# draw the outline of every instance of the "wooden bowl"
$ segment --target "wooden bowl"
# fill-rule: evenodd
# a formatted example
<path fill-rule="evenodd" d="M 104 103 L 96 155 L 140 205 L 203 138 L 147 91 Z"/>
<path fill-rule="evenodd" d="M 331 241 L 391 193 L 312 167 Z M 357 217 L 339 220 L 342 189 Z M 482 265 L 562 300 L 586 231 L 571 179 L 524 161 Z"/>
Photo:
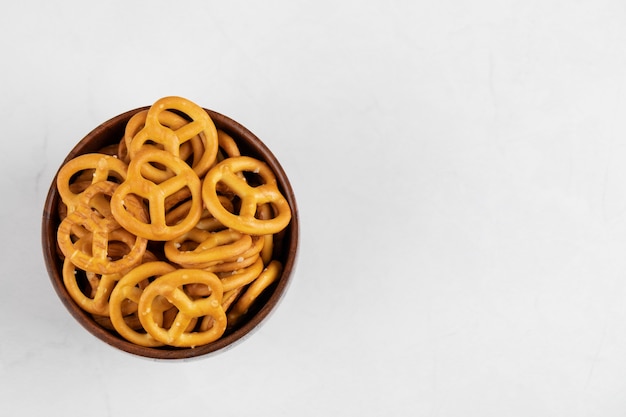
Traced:
<path fill-rule="evenodd" d="M 42 246 L 46 267 L 53 286 L 60 299 L 71 314 L 84 328 L 104 342 L 123 351 L 144 357 L 159 359 L 187 359 L 209 354 L 222 350 L 241 340 L 262 323 L 284 295 L 295 265 L 298 243 L 298 212 L 293 190 L 283 169 L 274 155 L 254 134 L 237 122 L 219 113 L 205 109 L 211 117 L 217 128 L 221 129 L 233 137 L 239 146 L 242 155 L 252 156 L 265 162 L 271 167 L 275 174 L 281 191 L 291 206 L 293 218 L 274 247 L 274 257 L 283 263 L 283 272 L 277 281 L 265 291 L 262 297 L 241 321 L 234 328 L 230 329 L 219 339 L 209 344 L 193 348 L 184 348 L 164 347 L 154 348 L 139 346 L 124 339 L 115 332 L 107 329 L 98 324 L 89 313 L 81 309 L 68 293 L 63 282 L 62 271 L 62 262 L 57 251 L 57 230 L 59 223 L 59 195 L 56 185 L 56 175 L 52 182 L 45 203 L 42 219 Z M 69 152 L 62 165 L 74 158 L 85 153 L 96 152 L 105 146 L 117 143 L 121 140 L 127 122 L 136 113 L 149 107 L 142 107 L 119 115 L 98 126 L 85 137 Z"/>

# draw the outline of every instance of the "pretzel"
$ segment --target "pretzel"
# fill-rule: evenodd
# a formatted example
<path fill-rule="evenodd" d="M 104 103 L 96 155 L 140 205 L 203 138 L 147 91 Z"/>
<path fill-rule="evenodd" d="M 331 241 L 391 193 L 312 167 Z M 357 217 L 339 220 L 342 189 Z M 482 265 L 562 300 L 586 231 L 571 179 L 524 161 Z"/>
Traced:
<path fill-rule="evenodd" d="M 56 181 L 58 191 L 62 201 L 67 207 L 68 211 L 73 211 L 79 203 L 82 192 L 91 184 L 102 181 L 108 181 L 115 178 L 119 182 L 125 181 L 127 170 L 127 165 L 116 157 L 98 153 L 92 153 L 79 156 L 67 162 L 58 172 Z M 76 176 L 84 172 L 86 172 L 88 176 L 82 176 L 83 181 L 77 181 Z M 72 186 L 78 182 L 78 187 Z"/>
<path fill-rule="evenodd" d="M 165 150 L 186 161 L 190 156 L 193 157 L 190 166 L 196 166 L 204 152 L 204 147 L 201 139 L 198 135 L 183 143 L 181 143 L 174 131 L 188 123 L 188 120 L 178 114 L 166 110 L 158 114 L 159 125 L 171 130 L 170 134 L 155 140 L 149 136 L 149 128 L 145 130 L 148 110 L 143 110 L 133 115 L 127 123 L 123 138 L 120 142 L 118 148 L 118 152 L 123 160 L 128 163 L 137 152 L 145 147 L 155 147 L 159 149 Z M 156 181 L 163 181 L 167 176 L 169 172 L 160 170 L 156 167 L 147 165 L 142 170 L 144 176 Z"/>
<path fill-rule="evenodd" d="M 222 284 L 216 275 L 206 271 L 195 269 L 180 269 L 161 276 L 155 280 L 144 290 L 139 303 L 139 318 L 146 331 L 155 339 L 165 344 L 178 347 L 193 347 L 207 344 L 221 337 L 226 328 L 226 315 L 221 305 L 223 296 Z M 170 328 L 161 327 L 152 313 L 154 302 L 162 296 L 177 308 L 178 312 Z M 210 288 L 210 294 L 207 298 L 192 299 L 184 292 L 183 286 L 190 284 L 203 284 Z M 212 327 L 205 331 L 192 332 L 186 331 L 191 320 L 210 316 L 214 322 Z"/>
<path fill-rule="evenodd" d="M 111 294 L 109 302 L 109 313 L 111 322 L 117 332 L 128 341 L 141 346 L 150 347 L 163 346 L 163 342 L 156 340 L 149 334 L 132 329 L 125 319 L 125 315 L 123 311 L 125 302 L 129 300 L 138 307 L 141 297 L 150 284 L 143 289 L 140 284 L 153 277 L 159 277 L 175 270 L 175 267 L 165 262 L 159 261 L 154 262 L 147 262 L 135 268 L 126 274 L 116 285 Z M 162 298 L 159 303 L 154 303 L 151 307 L 151 311 L 142 311 L 138 314 L 141 322 L 141 316 L 145 314 L 155 315 L 157 320 L 162 319 L 162 313 L 171 308 L 171 304 Z"/>
<path fill-rule="evenodd" d="M 252 235 L 263 235 L 277 233 L 285 228 L 291 219 L 291 213 L 289 205 L 278 188 L 275 176 L 269 167 L 264 163 L 248 156 L 240 156 L 227 159 L 219 163 L 208 172 L 204 179 L 202 190 L 202 195 L 205 205 L 212 215 L 226 226 L 235 230 Z M 219 183 L 223 183 L 241 199 L 241 206 L 238 214 L 230 212 L 224 208 L 220 202 L 217 189 Z M 256 217 L 258 207 L 268 203 L 274 208 L 275 217 L 268 219 L 260 219 Z M 244 172 L 250 172 L 258 175 L 263 183 L 257 186 L 252 186 L 237 174 Z"/>
<path fill-rule="evenodd" d="M 184 267 L 193 268 L 201 265 L 239 256 L 252 246 L 252 238 L 248 235 L 244 234 L 228 229 L 214 232 L 210 232 L 202 229 L 195 228 L 175 239 L 165 242 L 164 247 L 165 256 L 171 261 L 176 263 Z M 195 243 L 196 247 L 191 250 L 181 250 L 181 245 L 188 241 Z"/>
<path fill-rule="evenodd" d="M 257 279 L 252 282 L 241 296 L 228 312 L 228 322 L 231 326 L 235 324 L 248 312 L 250 308 L 263 292 L 268 287 L 279 277 L 282 271 L 282 265 L 278 260 L 273 260 L 263 271 L 258 277 Z"/>
<path fill-rule="evenodd" d="M 133 154 L 144 145 L 146 145 L 147 139 L 135 144 L 131 147 L 134 137 L 145 127 L 148 111 L 147 109 L 135 113 L 128 121 L 126 125 L 123 138 L 120 143 L 123 143 L 127 154 L 124 159 L 129 162 L 131 158 L 131 148 Z M 160 124 L 174 130 L 176 130 L 188 122 L 181 116 L 175 113 L 168 111 L 164 111 L 159 114 L 159 124 Z M 164 145 L 174 145 L 171 143 L 162 144 L 161 150 L 164 148 L 174 154 L 178 154 L 179 150 L 173 148 L 167 149 Z M 155 147 L 158 143 L 154 143 Z"/>
<path fill-rule="evenodd" d="M 256 257 L 255 261 L 250 265 L 242 267 L 231 271 L 217 272 L 216 273 L 222 283 L 225 296 L 235 290 L 244 287 L 257 279 L 264 269 L 264 265 L 262 260 L 260 257 Z M 205 296 L 210 294 L 206 287 L 197 285 L 191 285 L 186 287 L 187 293 L 192 296 Z"/>
<path fill-rule="evenodd" d="M 64 284 L 73 300 L 84 310 L 94 315 L 109 316 L 109 298 L 112 291 L 117 282 L 124 276 L 124 272 L 109 274 L 97 274 L 92 272 L 84 271 L 77 268 L 67 257 L 64 262 L 62 273 Z M 128 250 L 125 244 L 113 243 L 109 245 L 109 253 L 117 257 L 121 257 Z M 153 261 L 158 258 L 147 250 L 142 258 L 142 262 Z M 136 311 L 136 305 L 134 309 L 128 305 L 123 305 L 122 310 L 125 316 Z M 90 286 L 85 290 L 81 290 L 81 285 L 79 282 L 83 276 Z M 85 239 L 81 239 L 79 244 L 86 245 Z"/>
<path fill-rule="evenodd" d="M 192 102 L 180 97 L 163 97 L 154 103 L 147 112 L 145 116 L 145 126 L 134 135 L 129 142 L 126 138 L 132 134 L 132 125 L 129 134 L 125 137 L 129 156 L 132 161 L 136 154 L 147 142 L 154 142 L 162 145 L 165 150 L 178 157 L 181 145 L 199 136 L 200 142 L 195 142 L 195 152 L 201 155 L 195 159 L 192 165 L 194 170 L 199 177 L 203 176 L 214 163 L 218 150 L 218 137 L 216 128 L 212 120 L 206 111 Z M 189 122 L 184 117 L 182 123 L 177 119 L 178 115 L 171 111 L 175 111 L 189 117 Z"/>
<path fill-rule="evenodd" d="M 216 273 L 233 273 L 233 272 L 249 266 L 255 263 L 260 256 L 263 247 L 264 241 L 263 237 L 259 236 L 252 236 L 252 246 L 244 252 L 238 256 L 229 258 L 225 258 L 218 261 L 197 265 L 201 268 Z"/>
<path fill-rule="evenodd" d="M 117 282 L 123 276 L 119 273 L 111 274 L 105 274 L 98 278 L 92 273 L 87 274 L 89 279 L 91 292 L 88 296 L 83 293 L 80 288 L 77 281 L 79 271 L 73 263 L 66 257 L 63 266 L 62 273 L 64 284 L 73 300 L 84 310 L 90 313 L 103 316 L 109 316 L 109 297 L 112 290 Z"/>
<path fill-rule="evenodd" d="M 62 220 L 57 231 L 57 242 L 62 253 L 76 266 L 86 271 L 102 274 L 111 274 L 126 270 L 140 262 L 147 246 L 147 239 L 136 236 L 121 228 L 120 224 L 114 219 L 107 204 L 99 197 L 112 195 L 118 186 L 115 182 L 101 181 L 89 186 L 82 194 L 75 209 Z M 118 259 L 112 259 L 108 251 L 109 243 L 116 241 L 124 243 L 129 249 L 128 253 Z M 129 198 L 127 202 L 128 208 L 134 215 L 140 218 L 145 215 L 143 209 L 135 198 Z M 83 239 L 88 239 L 89 245 L 85 246 Z"/>
<path fill-rule="evenodd" d="M 111 199 L 111 210 L 115 218 L 124 228 L 137 235 L 150 240 L 163 241 L 172 239 L 192 229 L 198 221 L 202 213 L 201 183 L 198 177 L 186 163 L 167 152 L 160 150 L 144 149 L 138 153 L 129 165 L 127 180 L 120 184 Z M 176 224 L 167 224 L 166 219 L 166 198 L 187 188 L 192 199 L 186 216 Z M 143 166 L 152 163 L 158 163 L 172 170 L 175 175 L 165 181 L 158 184 L 143 177 L 141 171 Z M 138 217 L 129 210 L 125 203 L 126 199 L 133 195 L 141 198 L 148 202 L 149 217 L 148 221 Z"/>

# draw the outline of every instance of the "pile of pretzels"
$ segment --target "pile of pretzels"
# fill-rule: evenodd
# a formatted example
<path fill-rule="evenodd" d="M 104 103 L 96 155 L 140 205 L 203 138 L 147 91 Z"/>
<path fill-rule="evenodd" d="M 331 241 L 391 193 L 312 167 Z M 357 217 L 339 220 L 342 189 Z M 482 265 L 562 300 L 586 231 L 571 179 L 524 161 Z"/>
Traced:
<path fill-rule="evenodd" d="M 275 239 L 290 223 L 292 215 L 289 203 L 281 193 L 273 170 L 263 161 L 241 154 L 235 140 L 225 132 L 217 128 L 206 110 L 183 97 L 165 97 L 131 117 L 119 142 L 93 153 L 78 156 L 64 164 L 57 174 L 56 185 L 60 196 L 59 211 L 61 219 L 57 232 L 57 241 L 63 264 L 63 282 L 72 299 L 104 327 L 116 332 L 130 342 L 140 346 L 190 348 L 205 345 L 218 339 L 242 318 L 269 285 L 280 277 L 283 266 L 273 255 Z"/>

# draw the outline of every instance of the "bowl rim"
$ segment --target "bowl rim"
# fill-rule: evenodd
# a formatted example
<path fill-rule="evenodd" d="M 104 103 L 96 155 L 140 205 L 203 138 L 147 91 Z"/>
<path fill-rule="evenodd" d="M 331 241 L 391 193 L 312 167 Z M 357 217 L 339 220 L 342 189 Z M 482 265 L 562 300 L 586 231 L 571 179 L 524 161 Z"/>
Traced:
<path fill-rule="evenodd" d="M 177 348 L 169 347 L 153 348 L 136 345 L 97 324 L 89 313 L 81 309 L 69 294 L 63 283 L 61 271 L 62 263 L 57 254 L 56 237 L 56 229 L 58 225 L 58 205 L 59 197 L 56 185 L 57 176 L 62 166 L 74 157 L 102 148 L 97 140 L 111 144 L 116 143 L 112 138 L 105 140 L 99 138 L 112 135 L 111 130 L 125 127 L 128 120 L 137 112 L 149 109 L 150 105 L 130 110 L 113 117 L 97 126 L 77 143 L 66 156 L 54 175 L 44 203 L 41 226 L 41 236 L 44 261 L 53 288 L 65 307 L 79 324 L 94 336 L 109 345 L 131 354 L 152 359 L 190 359 L 217 353 L 234 346 L 244 340 L 260 327 L 281 301 L 291 281 L 297 259 L 299 240 L 299 213 L 293 188 L 281 164 L 268 147 L 255 134 L 238 122 L 218 112 L 204 108 L 218 129 L 222 129 L 236 140 L 243 154 L 251 154 L 267 163 L 273 170 L 282 193 L 289 203 L 292 211 L 292 219 L 284 232 L 283 245 L 280 249 L 284 261 L 282 274 L 269 293 L 265 295 L 266 299 L 241 325 L 219 339 L 206 345 L 190 348 Z"/>

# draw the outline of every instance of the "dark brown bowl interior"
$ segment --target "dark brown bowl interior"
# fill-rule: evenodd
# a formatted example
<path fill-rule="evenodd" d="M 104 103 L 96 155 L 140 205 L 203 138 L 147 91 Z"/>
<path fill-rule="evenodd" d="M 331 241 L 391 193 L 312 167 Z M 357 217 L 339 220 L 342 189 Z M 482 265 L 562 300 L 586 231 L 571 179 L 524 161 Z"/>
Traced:
<path fill-rule="evenodd" d="M 139 346 L 127 341 L 114 332 L 107 330 L 95 322 L 91 315 L 80 308 L 73 300 L 64 286 L 62 275 L 62 262 L 57 253 L 56 235 L 59 222 L 59 196 L 56 186 L 56 175 L 51 184 L 44 207 L 42 221 L 42 243 L 45 262 L 53 287 L 64 305 L 76 320 L 88 331 L 106 343 L 127 352 L 148 358 L 165 359 L 186 359 L 208 354 L 228 347 L 242 339 L 258 326 L 276 306 L 285 291 L 294 268 L 298 242 L 298 212 L 292 188 L 284 170 L 269 149 L 253 133 L 237 122 L 225 116 L 206 109 L 216 126 L 232 136 L 239 146 L 241 153 L 264 161 L 273 169 L 281 190 L 287 199 L 292 209 L 292 219 L 282 238 L 275 248 L 274 258 L 280 260 L 284 266 L 282 274 L 275 284 L 266 290 L 262 298 L 240 323 L 215 342 L 200 347 L 183 349 L 170 347 L 152 348 Z M 62 165 L 69 160 L 85 153 L 96 152 L 105 146 L 121 141 L 127 121 L 137 112 L 149 108 L 143 107 L 119 115 L 98 126 L 77 144 L 67 156 Z"/>

